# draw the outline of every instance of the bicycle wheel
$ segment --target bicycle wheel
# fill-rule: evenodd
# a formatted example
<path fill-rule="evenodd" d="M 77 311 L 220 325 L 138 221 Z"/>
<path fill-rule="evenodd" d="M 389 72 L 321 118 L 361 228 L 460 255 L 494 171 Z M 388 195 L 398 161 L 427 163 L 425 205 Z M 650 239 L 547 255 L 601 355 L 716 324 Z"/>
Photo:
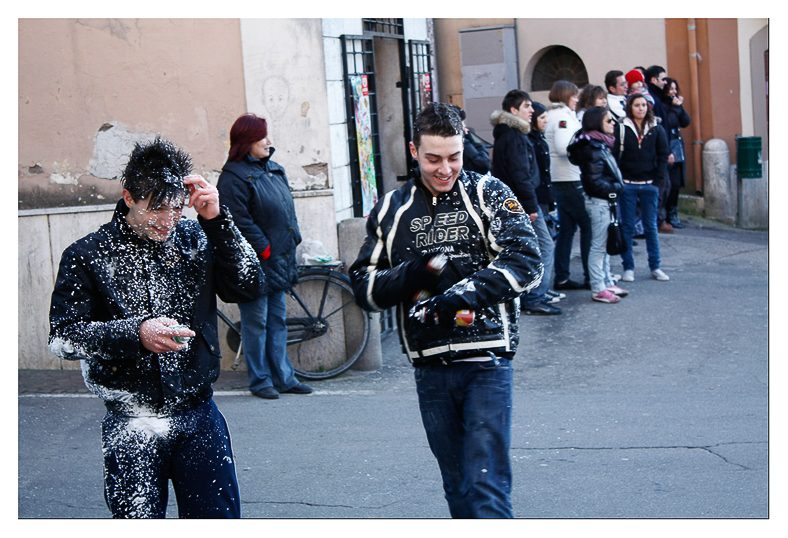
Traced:
<path fill-rule="evenodd" d="M 294 288 L 294 294 L 287 294 L 288 355 L 299 377 L 312 380 L 331 378 L 345 372 L 358 360 L 367 345 L 370 329 L 369 315 L 355 304 L 353 292 L 349 282 L 342 276 L 326 272 L 314 273 L 304 272 L 299 277 L 299 282 Z"/>

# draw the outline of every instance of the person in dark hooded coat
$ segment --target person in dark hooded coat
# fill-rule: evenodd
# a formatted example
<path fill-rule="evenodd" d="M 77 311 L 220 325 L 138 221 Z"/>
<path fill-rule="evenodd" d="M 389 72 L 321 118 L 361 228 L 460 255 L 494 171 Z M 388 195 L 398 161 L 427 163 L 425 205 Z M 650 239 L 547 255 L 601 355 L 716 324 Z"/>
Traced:
<path fill-rule="evenodd" d="M 487 149 L 482 143 L 474 140 L 466 123 L 466 113 L 462 108 L 451 105 L 460 117 L 462 121 L 464 133 L 463 140 L 463 169 L 476 172 L 482 174 L 486 174 L 490 172 L 490 158 Z"/>
<path fill-rule="evenodd" d="M 492 171 L 493 175 L 511 188 L 526 211 L 539 240 L 539 249 L 545 269 L 545 276 L 539 286 L 521 298 L 523 312 L 529 315 L 560 315 L 563 310 L 548 303 L 547 293 L 549 288 L 553 269 L 553 259 L 554 243 L 546 224 L 544 211 L 539 204 L 537 190 L 541 184 L 541 176 L 535 149 L 532 140 L 528 135 L 531 130 L 532 104 L 529 94 L 520 90 L 511 90 L 504 98 L 501 109 L 492 113 L 490 122 L 494 127 L 493 167 Z"/>
<path fill-rule="evenodd" d="M 230 209 L 241 232 L 257 252 L 269 286 L 269 291 L 253 301 L 239 303 L 243 351 L 249 378 L 249 389 L 255 396 L 266 399 L 278 399 L 280 393 L 309 394 L 313 390 L 296 379 L 294 369 L 287 354 L 286 292 L 299 280 L 295 250 L 301 239 L 294 202 L 284 168 L 270 159 L 275 150 L 271 145 L 266 121 L 253 114 L 244 114 L 235 121 L 230 133 L 231 149 L 217 184 L 221 202 Z"/>

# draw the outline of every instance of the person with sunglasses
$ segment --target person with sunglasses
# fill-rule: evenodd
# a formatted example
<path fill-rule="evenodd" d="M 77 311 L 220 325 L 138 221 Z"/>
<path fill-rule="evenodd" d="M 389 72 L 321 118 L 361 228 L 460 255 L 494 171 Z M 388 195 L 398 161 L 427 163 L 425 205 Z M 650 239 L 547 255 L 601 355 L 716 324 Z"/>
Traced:
<path fill-rule="evenodd" d="M 592 237 L 588 260 L 588 267 L 593 301 L 611 304 L 619 302 L 628 292 L 616 286 L 610 271 L 609 256 L 606 251 L 607 236 L 611 215 L 610 203 L 615 201 L 623 191 L 624 186 L 620 170 L 611 152 L 615 139 L 614 133 L 616 122 L 608 107 L 596 106 L 587 110 L 583 117 L 582 128 L 568 148 L 569 160 L 580 168 L 586 208 L 592 223 Z"/>

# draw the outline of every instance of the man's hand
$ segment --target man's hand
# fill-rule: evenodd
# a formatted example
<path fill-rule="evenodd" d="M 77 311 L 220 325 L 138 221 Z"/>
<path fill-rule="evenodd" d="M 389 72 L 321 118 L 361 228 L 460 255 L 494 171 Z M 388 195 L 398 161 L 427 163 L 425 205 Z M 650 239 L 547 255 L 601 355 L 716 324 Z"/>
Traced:
<path fill-rule="evenodd" d="M 444 328 L 452 328 L 455 324 L 455 317 L 458 311 L 466 308 L 465 301 L 458 295 L 455 294 L 451 295 L 439 295 L 420 302 L 413 306 L 408 314 L 412 317 L 420 318 L 425 325 L 432 325 L 437 324 Z"/>
<path fill-rule="evenodd" d="M 670 165 L 674 164 L 675 160 L 674 154 L 671 153 L 668 158 L 668 164 Z"/>
<path fill-rule="evenodd" d="M 531 222 L 532 224 L 538 217 L 538 213 L 533 213 L 528 215 Z"/>
<path fill-rule="evenodd" d="M 194 207 L 198 214 L 207 220 L 213 219 L 220 214 L 219 198 L 218 190 L 201 176 L 197 175 L 189 175 L 184 178 L 183 182 L 189 190 L 190 195 L 189 200 L 188 207 Z"/>
<path fill-rule="evenodd" d="M 161 353 L 186 349 L 189 344 L 180 344 L 171 339 L 174 336 L 193 337 L 197 334 L 189 329 L 176 329 L 169 327 L 180 323 L 170 318 L 162 317 L 147 320 L 142 323 L 140 327 L 140 339 L 143 347 L 155 353 Z"/>

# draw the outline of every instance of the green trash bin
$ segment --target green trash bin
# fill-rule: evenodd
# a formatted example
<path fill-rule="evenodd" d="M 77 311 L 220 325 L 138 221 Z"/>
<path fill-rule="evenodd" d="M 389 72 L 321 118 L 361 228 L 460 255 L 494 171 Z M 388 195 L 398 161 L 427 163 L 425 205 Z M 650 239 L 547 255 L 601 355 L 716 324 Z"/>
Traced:
<path fill-rule="evenodd" d="M 736 137 L 737 151 L 737 167 L 739 178 L 753 178 L 762 177 L 762 160 L 761 156 L 762 144 L 761 137 Z"/>

